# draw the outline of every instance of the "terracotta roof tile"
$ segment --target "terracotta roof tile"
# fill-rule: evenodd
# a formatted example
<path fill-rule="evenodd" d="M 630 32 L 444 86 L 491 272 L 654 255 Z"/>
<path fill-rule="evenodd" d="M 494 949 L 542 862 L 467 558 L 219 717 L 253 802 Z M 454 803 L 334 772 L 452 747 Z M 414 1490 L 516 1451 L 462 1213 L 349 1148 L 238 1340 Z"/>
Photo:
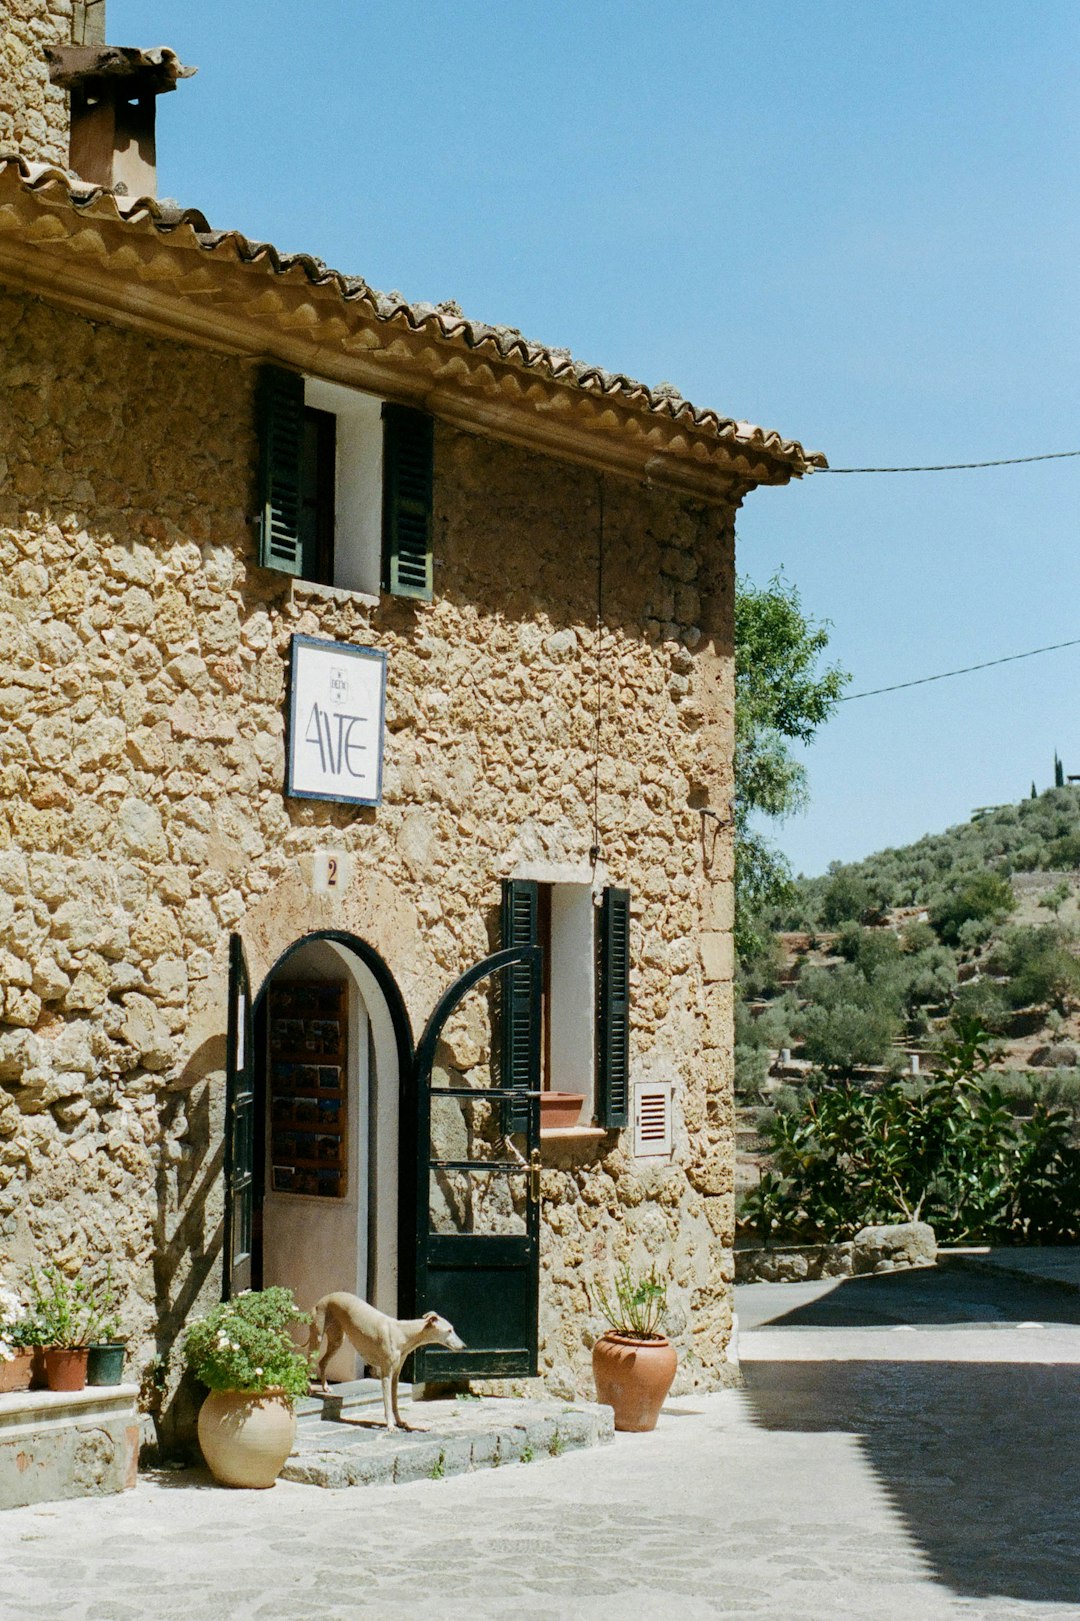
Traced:
<path fill-rule="evenodd" d="M 468 320 L 454 301 L 437 304 L 407 300 L 400 292 L 382 293 L 359 277 L 341 274 L 313 255 L 284 253 L 269 243 L 253 241 L 238 232 L 213 230 L 200 210 L 184 208 L 169 200 L 120 198 L 50 165 L 29 162 L 15 153 L 0 151 L 0 174 L 13 165 L 27 191 L 47 191 L 79 210 L 111 205 L 119 219 L 135 223 L 149 221 L 161 237 L 188 228 L 197 244 L 209 254 L 229 256 L 244 264 L 263 265 L 276 277 L 299 271 L 315 286 L 335 288 L 344 301 L 360 301 L 379 323 L 396 324 L 477 353 L 488 352 L 525 371 L 537 373 L 693 429 L 784 464 L 790 476 L 827 466 L 826 457 L 772 431 L 691 405 L 670 382 L 651 388 L 639 381 L 574 359 L 568 350 L 531 341 L 516 329 Z"/>

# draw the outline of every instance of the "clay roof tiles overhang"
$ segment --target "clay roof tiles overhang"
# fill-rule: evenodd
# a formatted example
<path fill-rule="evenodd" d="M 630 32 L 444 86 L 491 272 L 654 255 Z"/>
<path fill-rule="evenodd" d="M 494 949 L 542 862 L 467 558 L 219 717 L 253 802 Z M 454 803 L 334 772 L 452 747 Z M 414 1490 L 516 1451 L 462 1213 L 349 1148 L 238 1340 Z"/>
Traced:
<path fill-rule="evenodd" d="M 372 289 L 363 279 L 341 274 L 311 255 L 286 253 L 234 231 L 214 231 L 200 212 L 150 200 L 119 198 L 58 169 L 0 151 L 0 279 L 91 316 L 254 360 L 269 360 L 428 410 L 457 426 L 707 498 L 729 498 L 757 484 L 780 484 L 827 465 L 825 458 L 774 432 L 693 406 L 667 384 L 656 388 L 575 360 L 568 351 L 532 342 L 513 329 L 467 320 L 454 304 L 417 303 Z"/>

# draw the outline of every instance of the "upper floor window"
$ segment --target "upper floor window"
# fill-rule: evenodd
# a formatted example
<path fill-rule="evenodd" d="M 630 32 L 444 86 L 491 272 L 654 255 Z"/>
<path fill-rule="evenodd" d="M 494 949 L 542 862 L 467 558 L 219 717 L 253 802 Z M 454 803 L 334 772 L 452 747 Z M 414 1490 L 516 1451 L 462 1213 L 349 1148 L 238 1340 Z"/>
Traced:
<path fill-rule="evenodd" d="M 604 888 L 597 906 L 591 883 L 504 880 L 501 915 L 502 946 L 541 945 L 543 966 L 538 1029 L 530 1029 L 534 1013 L 528 995 L 528 974 L 513 967 L 509 973 L 509 991 L 503 1010 L 501 1069 L 505 1086 L 527 1085 L 527 1056 L 531 1039 L 540 1047 L 541 1090 L 582 1094 L 584 1122 L 592 1120 L 611 1130 L 629 1124 L 630 1090 L 629 1054 L 630 896 L 626 889 Z"/>
<path fill-rule="evenodd" d="M 378 595 L 379 591 L 429 600 L 432 594 L 432 550 L 433 422 L 425 413 L 337 385 L 266 365 L 260 375 L 256 399 L 259 442 L 259 562 L 264 566 L 310 581 Z"/>

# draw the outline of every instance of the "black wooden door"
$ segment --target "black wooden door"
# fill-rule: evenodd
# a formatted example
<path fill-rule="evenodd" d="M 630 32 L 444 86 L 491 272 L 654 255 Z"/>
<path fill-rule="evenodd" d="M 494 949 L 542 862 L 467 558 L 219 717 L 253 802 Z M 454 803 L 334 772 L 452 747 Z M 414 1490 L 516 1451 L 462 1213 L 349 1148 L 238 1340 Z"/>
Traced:
<path fill-rule="evenodd" d="M 254 1039 L 249 975 L 241 936 L 232 934 L 230 940 L 226 1068 L 225 1187 L 222 1297 L 226 1300 L 252 1286 L 252 1271 L 255 1131 L 254 1106 Z"/>
<path fill-rule="evenodd" d="M 540 1184 L 539 1123 L 541 948 L 527 944 L 498 952 L 469 969 L 442 997 L 425 1030 L 414 1060 L 413 1089 L 417 1109 L 416 1314 L 433 1309 L 451 1321 L 466 1348 L 458 1353 L 434 1346 L 416 1354 L 414 1380 L 531 1376 L 537 1372 Z M 499 1025 L 514 1019 L 520 1057 L 509 1077 L 500 1061 Z M 528 979 L 527 999 L 521 997 L 521 978 Z"/>

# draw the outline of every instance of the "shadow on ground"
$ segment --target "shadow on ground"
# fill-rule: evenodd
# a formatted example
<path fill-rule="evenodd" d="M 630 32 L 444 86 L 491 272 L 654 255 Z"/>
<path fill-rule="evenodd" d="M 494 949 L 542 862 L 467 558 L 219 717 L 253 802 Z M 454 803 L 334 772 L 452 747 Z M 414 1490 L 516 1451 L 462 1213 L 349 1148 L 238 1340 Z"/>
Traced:
<path fill-rule="evenodd" d="M 750 1363 L 745 1369 L 750 1403 L 757 1422 L 771 1431 L 836 1431 L 854 1433 L 932 1574 L 959 1595 L 1080 1605 L 1080 1560 L 1077 1553 L 1077 1504 L 1080 1499 L 1080 1367 L 1024 1362 L 792 1361 Z"/>
<path fill-rule="evenodd" d="M 736 1293 L 741 1328 L 822 1328 L 910 1326 L 952 1327 L 1006 1325 L 1024 1321 L 1080 1324 L 1080 1292 L 1015 1277 L 930 1267 L 880 1275 L 803 1283 L 744 1285 Z"/>

